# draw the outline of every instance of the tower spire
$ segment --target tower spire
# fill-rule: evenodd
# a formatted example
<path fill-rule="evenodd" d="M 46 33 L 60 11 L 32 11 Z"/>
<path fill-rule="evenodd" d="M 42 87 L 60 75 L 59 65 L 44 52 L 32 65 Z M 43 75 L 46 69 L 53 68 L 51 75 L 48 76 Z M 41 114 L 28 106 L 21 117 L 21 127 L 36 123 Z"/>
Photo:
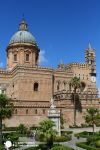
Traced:
<path fill-rule="evenodd" d="M 19 25 L 19 31 L 28 31 L 27 24 L 24 18 L 24 15 L 21 22 Z"/>
<path fill-rule="evenodd" d="M 90 42 L 89 41 L 88 48 L 90 50 L 92 50 L 92 47 Z"/>

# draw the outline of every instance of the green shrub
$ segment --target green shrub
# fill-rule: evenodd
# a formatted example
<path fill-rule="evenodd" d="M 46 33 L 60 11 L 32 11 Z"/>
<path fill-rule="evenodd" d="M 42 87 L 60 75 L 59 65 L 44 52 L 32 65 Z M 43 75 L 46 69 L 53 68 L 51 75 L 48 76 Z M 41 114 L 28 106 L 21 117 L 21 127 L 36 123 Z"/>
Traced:
<path fill-rule="evenodd" d="M 28 129 L 27 128 L 24 124 L 20 124 L 17 129 L 18 131 L 18 133 L 23 134 L 27 134 Z"/>
<path fill-rule="evenodd" d="M 87 143 L 81 142 L 80 143 L 76 143 L 77 146 L 83 148 L 87 150 L 100 150 L 100 148 L 96 148 L 88 145 L 85 144 Z"/>
<path fill-rule="evenodd" d="M 99 140 L 98 141 L 97 140 L 95 144 L 96 146 L 96 147 L 100 148 L 100 140 Z"/>
<path fill-rule="evenodd" d="M 46 144 L 41 144 L 37 147 L 32 147 L 26 148 L 23 150 L 47 150 L 48 149 Z"/>
<path fill-rule="evenodd" d="M 0 150 L 4 150 L 3 146 L 1 144 L 0 146 Z"/>
<path fill-rule="evenodd" d="M 25 150 L 38 150 L 38 148 L 36 147 L 31 147 L 24 149 Z"/>
<path fill-rule="evenodd" d="M 17 128 L 19 127 L 4 127 L 3 131 L 17 131 Z"/>
<path fill-rule="evenodd" d="M 57 145 L 59 146 L 54 146 L 54 147 L 50 149 L 52 150 L 72 150 L 74 149 L 61 145 Z"/>
<path fill-rule="evenodd" d="M 91 145 L 95 145 L 95 143 L 98 139 L 99 141 L 99 136 L 95 135 L 94 135 L 87 137 L 87 144 Z"/>
<path fill-rule="evenodd" d="M 92 132 L 82 131 L 84 132 L 77 133 L 76 132 L 75 137 L 79 137 L 78 136 L 83 138 L 87 138 L 89 136 L 93 136 L 93 133 Z M 97 135 L 97 133 L 94 133 L 94 135 Z"/>
<path fill-rule="evenodd" d="M 53 147 L 49 150 L 73 150 L 73 149 L 65 146 L 56 144 L 57 145 L 53 145 Z M 37 147 L 30 147 L 23 150 L 47 150 L 48 149 L 46 145 L 42 144 Z"/>
<path fill-rule="evenodd" d="M 71 140 L 71 136 L 56 136 L 54 140 L 56 142 L 65 142 Z"/>
<path fill-rule="evenodd" d="M 68 135 L 73 133 L 73 131 L 61 131 L 61 135 L 63 136 Z"/>

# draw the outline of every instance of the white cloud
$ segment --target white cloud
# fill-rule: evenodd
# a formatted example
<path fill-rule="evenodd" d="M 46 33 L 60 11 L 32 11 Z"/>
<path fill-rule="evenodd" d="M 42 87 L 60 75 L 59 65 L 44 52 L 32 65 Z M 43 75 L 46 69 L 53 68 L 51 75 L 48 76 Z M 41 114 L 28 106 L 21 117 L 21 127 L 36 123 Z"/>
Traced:
<path fill-rule="evenodd" d="M 48 61 L 45 56 L 45 51 L 43 50 L 41 50 L 39 54 L 39 64 L 42 64 L 48 62 Z"/>
<path fill-rule="evenodd" d="M 3 63 L 1 61 L 0 63 L 0 68 L 4 67 L 3 66 Z"/>

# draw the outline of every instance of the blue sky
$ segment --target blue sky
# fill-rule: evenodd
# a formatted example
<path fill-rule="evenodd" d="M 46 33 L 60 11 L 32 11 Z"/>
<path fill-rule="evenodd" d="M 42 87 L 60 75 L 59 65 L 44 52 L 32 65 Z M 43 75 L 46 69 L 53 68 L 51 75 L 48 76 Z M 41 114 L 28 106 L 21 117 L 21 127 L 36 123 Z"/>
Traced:
<path fill-rule="evenodd" d="M 100 53 L 100 0 L 0 0 L 0 65 L 4 67 L 6 66 L 6 48 L 12 35 L 18 30 L 18 26 L 22 18 L 23 13 L 28 24 L 29 31 L 33 34 L 42 52 L 42 65 L 47 66 L 53 67 L 57 67 L 57 66 L 61 59 L 65 64 L 66 64 L 70 62 L 84 62 L 84 52 L 85 50 L 88 46 L 88 42 L 90 41 L 93 48 L 95 48 L 96 52 L 97 72 L 97 79 L 99 88 L 100 90 L 100 69 L 99 65 L 100 61 L 99 59 Z"/>

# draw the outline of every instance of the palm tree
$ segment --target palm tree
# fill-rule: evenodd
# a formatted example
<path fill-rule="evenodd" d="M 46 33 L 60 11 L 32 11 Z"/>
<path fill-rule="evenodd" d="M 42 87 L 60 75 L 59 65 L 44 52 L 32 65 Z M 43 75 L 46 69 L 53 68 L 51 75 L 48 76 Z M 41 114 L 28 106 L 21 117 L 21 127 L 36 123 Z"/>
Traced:
<path fill-rule="evenodd" d="M 74 107 L 74 125 L 76 125 L 76 95 L 77 89 L 81 88 L 81 85 L 80 78 L 76 77 L 73 77 L 69 83 L 70 87 L 74 88 L 73 89 L 74 98 L 73 96 Z"/>
<path fill-rule="evenodd" d="M 0 94 L 0 144 L 2 144 L 2 120 L 6 118 L 10 118 L 12 115 L 14 109 L 13 105 L 10 100 L 6 95 L 2 94 Z"/>
<path fill-rule="evenodd" d="M 100 113 L 98 109 L 96 108 L 90 107 L 92 108 L 87 109 L 87 111 L 84 117 L 84 118 L 87 124 L 88 123 L 90 125 L 92 125 L 93 129 L 93 135 L 94 133 L 94 125 L 100 122 Z"/>
<path fill-rule="evenodd" d="M 47 145 L 47 146 L 51 148 L 52 144 L 53 146 L 54 137 L 56 136 L 57 132 L 53 127 L 55 126 L 55 124 L 52 120 L 48 119 L 44 120 L 39 123 L 39 127 L 38 132 L 40 137 L 42 137 L 42 139 L 46 139 Z"/>

